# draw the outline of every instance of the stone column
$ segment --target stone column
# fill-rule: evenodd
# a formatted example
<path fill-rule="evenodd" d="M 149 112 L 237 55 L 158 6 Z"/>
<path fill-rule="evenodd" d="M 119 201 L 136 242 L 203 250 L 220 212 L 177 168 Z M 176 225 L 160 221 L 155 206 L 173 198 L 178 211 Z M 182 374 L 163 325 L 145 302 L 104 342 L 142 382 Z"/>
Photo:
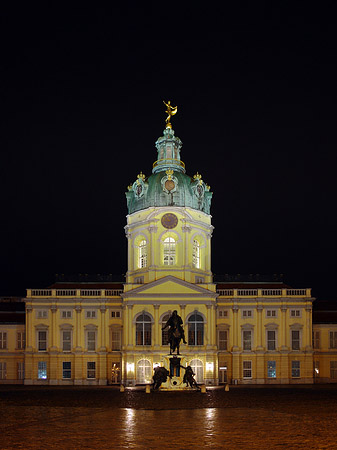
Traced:
<path fill-rule="evenodd" d="M 256 350 L 259 351 L 263 351 L 263 338 L 262 319 L 262 315 L 263 307 L 262 305 L 258 305 L 257 308 L 257 336 L 256 345 L 257 343 Z"/>
<path fill-rule="evenodd" d="M 101 339 L 100 341 L 101 347 L 99 351 L 101 352 L 105 352 L 106 350 L 106 335 L 105 318 L 107 307 L 104 305 L 103 304 L 100 308 L 101 322 L 101 327 L 100 325 L 101 331 Z"/>
<path fill-rule="evenodd" d="M 128 330 L 129 326 L 128 319 L 128 305 L 124 304 L 122 305 L 123 323 L 123 348 L 125 348 L 129 345 L 128 336 Z"/>
<path fill-rule="evenodd" d="M 154 346 L 157 351 L 159 348 L 159 327 L 160 329 L 159 320 L 159 309 L 160 305 L 156 304 L 154 306 L 155 317 L 154 318 Z"/>
<path fill-rule="evenodd" d="M 232 351 L 234 352 L 239 351 L 238 342 L 238 331 L 239 333 L 238 326 L 238 311 L 239 309 L 237 305 L 234 305 L 232 309 L 233 313 L 233 342 Z"/>
<path fill-rule="evenodd" d="M 306 306 L 305 310 L 306 312 L 306 345 L 305 350 L 308 351 L 312 351 L 312 306 L 310 305 L 311 306 Z"/>
<path fill-rule="evenodd" d="M 207 345 L 206 343 L 207 348 L 211 347 L 212 343 L 212 329 L 211 331 L 212 324 L 211 309 L 211 305 L 206 305 L 207 307 L 207 336 L 206 334 L 207 341 Z"/>
<path fill-rule="evenodd" d="M 133 310 L 133 305 L 129 305 L 128 308 L 128 315 L 129 331 L 129 336 L 128 340 L 129 342 L 129 346 L 133 346 L 133 335 L 132 337 L 133 329 L 133 316 L 132 318 Z"/>
<path fill-rule="evenodd" d="M 285 306 L 281 306 L 281 345 L 280 347 L 281 351 L 288 351 L 288 336 L 287 338 L 288 333 L 287 326 L 287 307 Z"/>
<path fill-rule="evenodd" d="M 26 352 L 29 351 L 29 352 L 32 351 L 33 347 L 32 330 L 32 310 L 33 310 L 31 305 L 26 305 L 26 309 L 25 307 L 26 313 Z"/>
<path fill-rule="evenodd" d="M 75 306 L 76 316 L 76 320 L 75 339 L 75 351 L 82 351 L 81 340 L 81 314 L 82 308 L 80 305 L 76 305 L 78 306 Z"/>
<path fill-rule="evenodd" d="M 57 339 L 56 319 L 57 307 L 56 305 L 52 305 L 50 309 L 51 309 L 52 314 L 51 321 L 51 342 L 50 351 L 57 351 L 58 344 Z"/>

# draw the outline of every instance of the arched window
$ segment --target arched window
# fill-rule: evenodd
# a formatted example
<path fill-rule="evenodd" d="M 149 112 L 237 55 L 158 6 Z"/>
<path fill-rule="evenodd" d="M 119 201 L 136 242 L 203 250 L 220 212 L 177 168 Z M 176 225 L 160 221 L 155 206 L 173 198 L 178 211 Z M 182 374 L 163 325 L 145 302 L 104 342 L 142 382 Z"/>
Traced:
<path fill-rule="evenodd" d="M 149 383 L 151 382 L 152 374 L 152 370 L 150 361 L 145 359 L 143 359 L 138 361 L 137 366 L 137 383 L 140 384 Z"/>
<path fill-rule="evenodd" d="M 195 378 L 198 384 L 199 383 L 203 383 L 204 379 L 203 378 L 203 365 L 201 360 L 197 359 L 193 359 L 190 363 L 190 365 L 192 369 L 195 374 Z"/>
<path fill-rule="evenodd" d="M 175 240 L 171 237 L 167 237 L 164 241 L 164 265 L 174 265 L 175 263 L 176 244 Z"/>
<path fill-rule="evenodd" d="M 149 315 L 147 314 L 143 313 L 137 317 L 136 322 L 136 345 L 151 345 L 151 319 Z"/>
<path fill-rule="evenodd" d="M 200 268 L 200 244 L 198 240 L 193 240 L 193 248 L 192 259 L 193 267 L 198 268 Z"/>
<path fill-rule="evenodd" d="M 147 266 L 147 244 L 145 240 L 141 240 L 139 243 L 138 248 L 138 268 L 143 268 Z"/>
<path fill-rule="evenodd" d="M 162 345 L 164 346 L 169 344 L 169 336 L 168 334 L 169 332 L 167 327 L 165 330 L 162 330 Z M 162 317 L 162 327 L 165 326 L 165 325 L 167 321 L 170 317 L 170 314 L 167 314 Z"/>
<path fill-rule="evenodd" d="M 190 317 L 188 321 L 188 345 L 203 345 L 204 339 L 204 323 L 203 318 L 200 314 L 196 313 L 193 313 Z"/>

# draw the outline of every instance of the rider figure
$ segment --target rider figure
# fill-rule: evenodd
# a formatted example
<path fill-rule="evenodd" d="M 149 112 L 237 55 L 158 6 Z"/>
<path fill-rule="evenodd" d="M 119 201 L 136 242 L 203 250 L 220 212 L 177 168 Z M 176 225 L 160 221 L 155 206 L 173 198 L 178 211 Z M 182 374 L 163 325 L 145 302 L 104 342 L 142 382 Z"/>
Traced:
<path fill-rule="evenodd" d="M 177 310 L 174 310 L 172 314 L 162 329 L 164 330 L 169 326 L 170 326 L 169 333 L 169 340 L 172 338 L 174 330 L 178 329 L 181 335 L 184 344 L 187 344 L 185 337 L 184 330 L 182 326 L 183 322 L 180 316 L 178 315 Z"/>

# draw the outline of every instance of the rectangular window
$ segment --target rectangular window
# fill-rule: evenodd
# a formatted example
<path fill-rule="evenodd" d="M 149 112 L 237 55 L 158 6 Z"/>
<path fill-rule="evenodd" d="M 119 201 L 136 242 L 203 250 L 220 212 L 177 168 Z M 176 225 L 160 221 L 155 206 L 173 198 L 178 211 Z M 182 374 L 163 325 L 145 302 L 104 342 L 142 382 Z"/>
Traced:
<path fill-rule="evenodd" d="M 314 349 L 319 349 L 320 347 L 320 331 L 313 331 L 312 336 L 312 344 Z"/>
<path fill-rule="evenodd" d="M 48 311 L 46 310 L 37 310 L 36 313 L 36 317 L 39 319 L 46 319 L 48 316 Z"/>
<path fill-rule="evenodd" d="M 62 374 L 63 379 L 70 379 L 71 377 L 71 362 L 63 362 L 63 376 Z"/>
<path fill-rule="evenodd" d="M 71 351 L 71 331 L 69 330 L 65 331 L 62 331 L 62 348 L 64 352 Z"/>
<path fill-rule="evenodd" d="M 0 349 L 7 349 L 7 332 L 0 332 Z"/>
<path fill-rule="evenodd" d="M 250 330 L 244 330 L 242 334 L 243 338 L 243 350 L 251 350 L 252 348 L 252 331 Z"/>
<path fill-rule="evenodd" d="M 243 378 L 252 378 L 252 361 L 243 361 Z"/>
<path fill-rule="evenodd" d="M 300 376 L 300 361 L 292 361 L 292 378 L 299 378 Z"/>
<path fill-rule="evenodd" d="M 219 318 L 224 318 L 228 317 L 228 310 L 220 310 L 222 309 L 218 310 L 218 314 Z"/>
<path fill-rule="evenodd" d="M 330 331 L 330 348 L 332 349 L 336 349 L 337 347 L 337 331 Z"/>
<path fill-rule="evenodd" d="M 337 361 L 330 361 L 330 378 L 333 379 L 337 379 Z"/>
<path fill-rule="evenodd" d="M 96 366 L 95 362 L 87 362 L 87 378 L 90 379 L 95 379 L 96 377 Z"/>
<path fill-rule="evenodd" d="M 251 310 L 242 310 L 242 317 L 245 318 L 252 318 L 253 316 L 253 311 Z"/>
<path fill-rule="evenodd" d="M 115 350 L 121 350 L 121 331 L 119 330 L 112 330 L 111 335 L 111 350 L 117 351 Z"/>
<path fill-rule="evenodd" d="M 18 350 L 22 350 L 25 349 L 25 332 L 18 332 L 17 335 L 17 348 Z"/>
<path fill-rule="evenodd" d="M 276 331 L 274 330 L 267 330 L 267 350 L 274 351 L 276 348 Z"/>
<path fill-rule="evenodd" d="M 95 351 L 96 349 L 96 332 L 94 331 L 88 331 L 87 334 L 87 347 L 88 351 Z"/>
<path fill-rule="evenodd" d="M 38 379 L 47 379 L 47 363 L 44 361 L 39 361 L 38 364 Z"/>
<path fill-rule="evenodd" d="M 0 362 L 0 380 L 6 380 L 7 376 L 6 366 L 6 362 Z"/>
<path fill-rule="evenodd" d="M 300 350 L 300 331 L 296 330 L 292 330 L 291 333 L 292 350 Z"/>
<path fill-rule="evenodd" d="M 198 284 L 203 284 L 205 281 L 206 280 L 202 277 L 195 277 L 195 283 Z"/>
<path fill-rule="evenodd" d="M 270 309 L 266 310 L 266 317 L 269 318 L 273 318 L 277 317 L 277 310 L 275 309 Z"/>
<path fill-rule="evenodd" d="M 301 317 L 301 310 L 296 310 L 298 309 L 294 310 L 295 309 L 291 310 L 290 311 L 290 317 L 294 318 L 299 317 Z"/>
<path fill-rule="evenodd" d="M 72 317 L 72 311 L 70 310 L 62 310 L 61 313 L 61 318 L 64 319 L 71 319 Z"/>
<path fill-rule="evenodd" d="M 121 312 L 119 311 L 111 311 L 111 318 L 120 318 L 121 316 Z"/>
<path fill-rule="evenodd" d="M 219 342 L 218 341 L 219 350 L 227 350 L 228 346 L 228 331 L 226 330 L 219 330 L 218 334 Z"/>
<path fill-rule="evenodd" d="M 18 362 L 17 365 L 17 375 L 19 380 L 24 380 L 25 374 L 25 369 L 24 362 Z"/>
<path fill-rule="evenodd" d="M 45 331 L 38 331 L 38 351 L 47 351 L 47 332 Z"/>
<path fill-rule="evenodd" d="M 96 318 L 96 310 L 87 310 L 86 313 L 86 318 Z"/>
<path fill-rule="evenodd" d="M 276 378 L 276 361 L 268 361 L 267 364 L 267 369 L 268 375 L 267 373 L 268 378 Z"/>

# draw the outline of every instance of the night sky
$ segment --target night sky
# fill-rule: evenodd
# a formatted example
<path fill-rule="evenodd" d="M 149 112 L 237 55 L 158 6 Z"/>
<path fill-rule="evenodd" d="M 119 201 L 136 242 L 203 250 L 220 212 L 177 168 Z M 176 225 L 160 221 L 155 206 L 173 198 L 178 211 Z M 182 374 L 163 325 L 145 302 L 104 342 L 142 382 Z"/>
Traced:
<path fill-rule="evenodd" d="M 1 70 L 4 77 L 1 86 L 2 107 L 0 168 L 1 184 L 1 242 L 0 295 L 24 295 L 26 288 L 44 287 L 53 282 L 54 273 L 114 274 L 122 282 L 126 269 L 126 187 L 141 171 L 149 176 L 157 154 L 154 144 L 165 128 L 164 99 L 178 105 L 178 113 L 172 120 L 175 133 L 183 142 L 181 157 L 190 176 L 199 171 L 214 193 L 212 204 L 213 240 L 212 269 L 215 274 L 284 273 L 286 282 L 295 287 L 312 287 L 314 295 L 322 300 L 335 300 L 336 220 L 336 123 L 337 116 L 336 13 L 321 2 L 311 9 L 309 2 L 265 2 L 256 2 L 225 9 L 217 8 L 224 2 L 166 2 L 126 2 L 126 7 L 95 8 L 49 7 L 3 10 L 1 18 Z"/>

